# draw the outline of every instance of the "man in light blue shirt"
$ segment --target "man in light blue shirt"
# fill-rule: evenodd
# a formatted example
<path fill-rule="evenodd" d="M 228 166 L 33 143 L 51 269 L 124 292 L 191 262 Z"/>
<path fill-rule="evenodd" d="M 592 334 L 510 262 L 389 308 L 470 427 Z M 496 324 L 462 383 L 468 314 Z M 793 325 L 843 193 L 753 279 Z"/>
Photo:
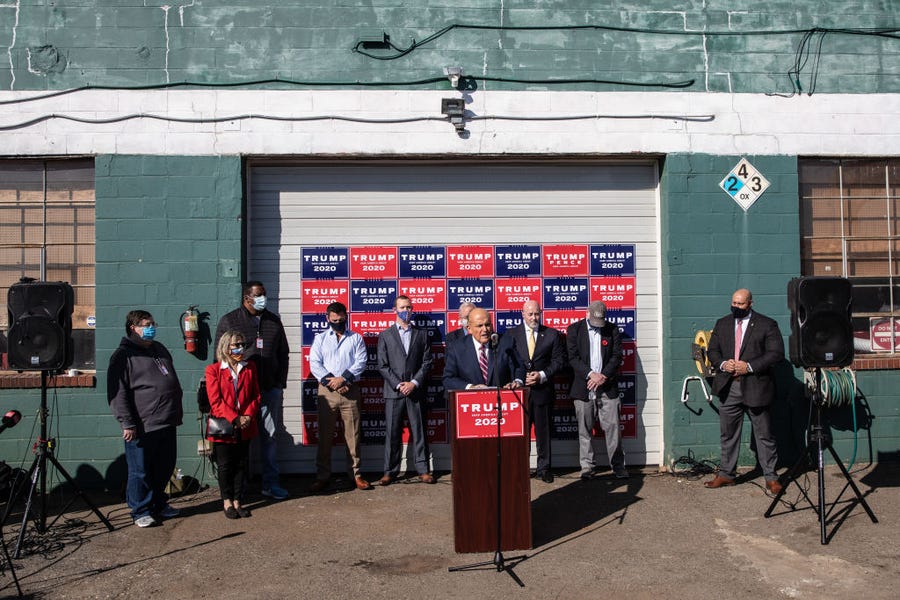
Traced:
<path fill-rule="evenodd" d="M 344 434 L 351 469 L 357 489 L 364 490 L 372 489 L 372 485 L 361 476 L 360 465 L 360 399 L 359 378 L 366 366 L 367 354 L 363 338 L 360 334 L 346 329 L 347 317 L 346 307 L 341 302 L 333 302 L 326 308 L 326 318 L 330 328 L 316 335 L 310 350 L 310 370 L 319 382 L 318 391 L 318 445 L 316 461 L 317 471 L 316 480 L 310 488 L 310 493 L 319 493 L 328 487 L 331 474 L 331 452 L 336 417 L 340 415 L 344 425 Z"/>

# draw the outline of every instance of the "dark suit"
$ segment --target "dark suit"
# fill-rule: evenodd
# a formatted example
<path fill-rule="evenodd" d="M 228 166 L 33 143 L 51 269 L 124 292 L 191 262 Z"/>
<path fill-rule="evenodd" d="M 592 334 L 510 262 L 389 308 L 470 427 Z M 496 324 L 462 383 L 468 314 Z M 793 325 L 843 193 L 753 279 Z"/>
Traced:
<path fill-rule="evenodd" d="M 524 381 L 524 367 L 517 363 L 507 337 L 503 335 L 496 350 L 489 352 L 488 369 L 488 381 L 484 382 L 473 338 L 467 336 L 457 343 L 452 344 L 446 348 L 445 359 L 445 367 L 443 377 L 443 385 L 446 391 L 465 390 L 467 385 L 486 384 L 492 386 L 502 386 L 516 379 Z"/>
<path fill-rule="evenodd" d="M 587 319 L 583 319 L 567 327 L 567 349 L 569 362 L 574 373 L 570 394 L 575 408 L 579 431 L 579 457 L 582 473 L 592 471 L 595 467 L 593 455 L 592 430 L 596 417 L 604 433 L 610 465 L 617 474 L 625 471 L 619 419 L 620 400 L 616 380 L 623 358 L 622 354 L 621 335 L 617 326 L 608 322 L 600 330 L 600 346 L 602 362 L 601 373 L 608 378 L 591 400 L 587 386 L 588 375 L 591 371 L 591 342 Z"/>
<path fill-rule="evenodd" d="M 426 383 L 432 364 L 430 345 L 426 331 L 412 327 L 408 353 L 404 348 L 397 326 L 394 325 L 379 334 L 377 347 L 378 369 L 384 381 L 383 393 L 385 400 L 386 435 L 385 446 L 384 474 L 395 476 L 399 473 L 401 454 L 402 419 L 405 411 L 410 423 L 410 431 L 413 444 L 416 470 L 421 475 L 429 472 L 427 447 L 424 430 Z M 418 387 L 408 396 L 404 396 L 397 388 L 401 382 L 417 381 Z"/>
<path fill-rule="evenodd" d="M 525 372 L 534 371 L 543 372 L 546 377 L 544 382 L 530 386 L 528 409 L 529 429 L 534 426 L 537 451 L 536 471 L 539 475 L 551 468 L 551 411 L 555 398 L 555 392 L 553 378 L 567 367 L 566 349 L 561 334 L 556 330 L 542 325 L 538 327 L 533 356 L 529 359 L 525 325 L 521 324 L 503 334 L 510 340 L 518 362 L 524 366 Z"/>
<path fill-rule="evenodd" d="M 734 357 L 735 327 L 735 318 L 731 315 L 718 319 L 709 342 L 707 354 L 711 363 L 717 370 L 711 387 L 722 403 L 719 411 L 722 453 L 719 475 L 731 479 L 735 477 L 739 451 L 744 411 L 751 417 L 759 461 L 767 480 L 778 479 L 775 471 L 777 455 L 768 408 L 775 398 L 775 387 L 772 371 L 773 367 L 784 358 L 784 344 L 778 325 L 774 320 L 752 310 L 742 340 L 739 359 L 748 363 L 753 371 L 736 378 L 730 373 L 720 371 L 722 363 Z"/>
<path fill-rule="evenodd" d="M 448 346 L 452 343 L 465 338 L 468 334 L 465 328 L 460 328 L 447 333 L 445 340 L 445 345 Z"/>

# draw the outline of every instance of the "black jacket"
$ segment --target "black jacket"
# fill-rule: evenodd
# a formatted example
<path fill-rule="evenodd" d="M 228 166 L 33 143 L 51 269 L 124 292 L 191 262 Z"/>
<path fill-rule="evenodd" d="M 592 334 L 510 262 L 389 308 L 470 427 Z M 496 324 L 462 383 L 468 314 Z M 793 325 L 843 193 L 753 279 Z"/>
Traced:
<path fill-rule="evenodd" d="M 734 358 L 735 326 L 734 316 L 729 315 L 718 320 L 709 341 L 707 356 L 717 370 L 711 387 L 713 392 L 723 401 L 727 398 L 731 385 L 738 381 L 743 395 L 743 404 L 754 407 L 768 406 L 775 398 L 775 385 L 772 368 L 784 358 L 784 344 L 778 325 L 774 320 L 752 310 L 746 332 L 743 333 L 739 359 L 750 364 L 753 371 L 735 380 L 730 373 L 718 370 L 722 362 Z"/>
<path fill-rule="evenodd" d="M 111 410 L 123 429 L 136 429 L 139 434 L 182 424 L 183 415 L 182 402 L 182 389 L 175 371 L 171 355 L 161 343 L 153 341 L 149 348 L 136 343 L 127 337 L 123 337 L 118 348 L 111 356 L 107 376 L 107 395 Z"/>
<path fill-rule="evenodd" d="M 279 316 L 267 310 L 261 312 L 258 326 L 255 318 L 242 306 L 222 316 L 216 330 L 213 348 L 217 348 L 220 337 L 229 329 L 235 329 L 242 332 L 247 344 L 245 359 L 256 361 L 260 382 L 260 389 L 264 392 L 277 387 L 283 389 L 287 386 L 289 358 L 289 347 L 283 324 Z M 256 339 L 262 337 L 263 346 L 261 350 L 257 348 Z"/>
<path fill-rule="evenodd" d="M 570 394 L 571 399 L 585 400 L 588 398 L 587 379 L 591 371 L 590 342 L 587 319 L 583 319 L 574 323 L 567 328 L 567 334 L 566 338 L 568 359 L 574 373 Z M 623 360 L 621 337 L 618 327 L 608 321 L 601 329 L 601 342 L 602 374 L 608 378 L 601 390 L 604 394 L 616 390 L 618 372 Z"/>

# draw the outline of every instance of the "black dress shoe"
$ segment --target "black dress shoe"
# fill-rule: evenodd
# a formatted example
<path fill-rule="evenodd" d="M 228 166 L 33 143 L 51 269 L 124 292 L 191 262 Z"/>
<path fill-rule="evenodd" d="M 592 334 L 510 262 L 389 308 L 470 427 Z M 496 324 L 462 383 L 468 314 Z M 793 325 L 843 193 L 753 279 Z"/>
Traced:
<path fill-rule="evenodd" d="M 592 472 L 590 471 L 582 471 L 580 475 L 580 479 L 583 481 L 588 481 L 592 479 Z"/>
<path fill-rule="evenodd" d="M 242 518 L 248 518 L 251 516 L 251 512 L 247 509 L 243 507 L 238 507 L 235 509 L 238 515 Z"/>
<path fill-rule="evenodd" d="M 237 519 L 241 517 L 238 512 L 232 505 L 224 510 L 225 516 L 229 519 Z"/>
<path fill-rule="evenodd" d="M 554 476 L 551 471 L 547 470 L 548 471 L 544 471 L 541 477 L 542 481 L 546 483 L 553 483 L 554 479 Z"/>
<path fill-rule="evenodd" d="M 530 477 L 533 478 L 540 478 L 542 474 L 538 471 L 537 470 L 533 470 L 532 472 L 531 470 Z"/>

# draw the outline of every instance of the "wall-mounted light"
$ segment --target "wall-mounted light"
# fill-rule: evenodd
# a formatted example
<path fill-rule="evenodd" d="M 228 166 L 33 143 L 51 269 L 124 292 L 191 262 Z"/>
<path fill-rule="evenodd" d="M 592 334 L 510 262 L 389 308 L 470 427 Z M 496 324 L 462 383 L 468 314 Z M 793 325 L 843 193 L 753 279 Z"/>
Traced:
<path fill-rule="evenodd" d="M 465 130 L 464 114 L 465 112 L 465 102 L 463 98 L 443 98 L 441 105 L 441 112 L 447 116 L 450 123 L 454 125 L 455 129 L 459 134 Z"/>
<path fill-rule="evenodd" d="M 454 67 L 444 67 L 443 70 L 444 75 L 447 76 L 451 84 L 454 89 L 458 89 L 460 80 L 464 73 L 461 67 L 456 66 Z"/>

